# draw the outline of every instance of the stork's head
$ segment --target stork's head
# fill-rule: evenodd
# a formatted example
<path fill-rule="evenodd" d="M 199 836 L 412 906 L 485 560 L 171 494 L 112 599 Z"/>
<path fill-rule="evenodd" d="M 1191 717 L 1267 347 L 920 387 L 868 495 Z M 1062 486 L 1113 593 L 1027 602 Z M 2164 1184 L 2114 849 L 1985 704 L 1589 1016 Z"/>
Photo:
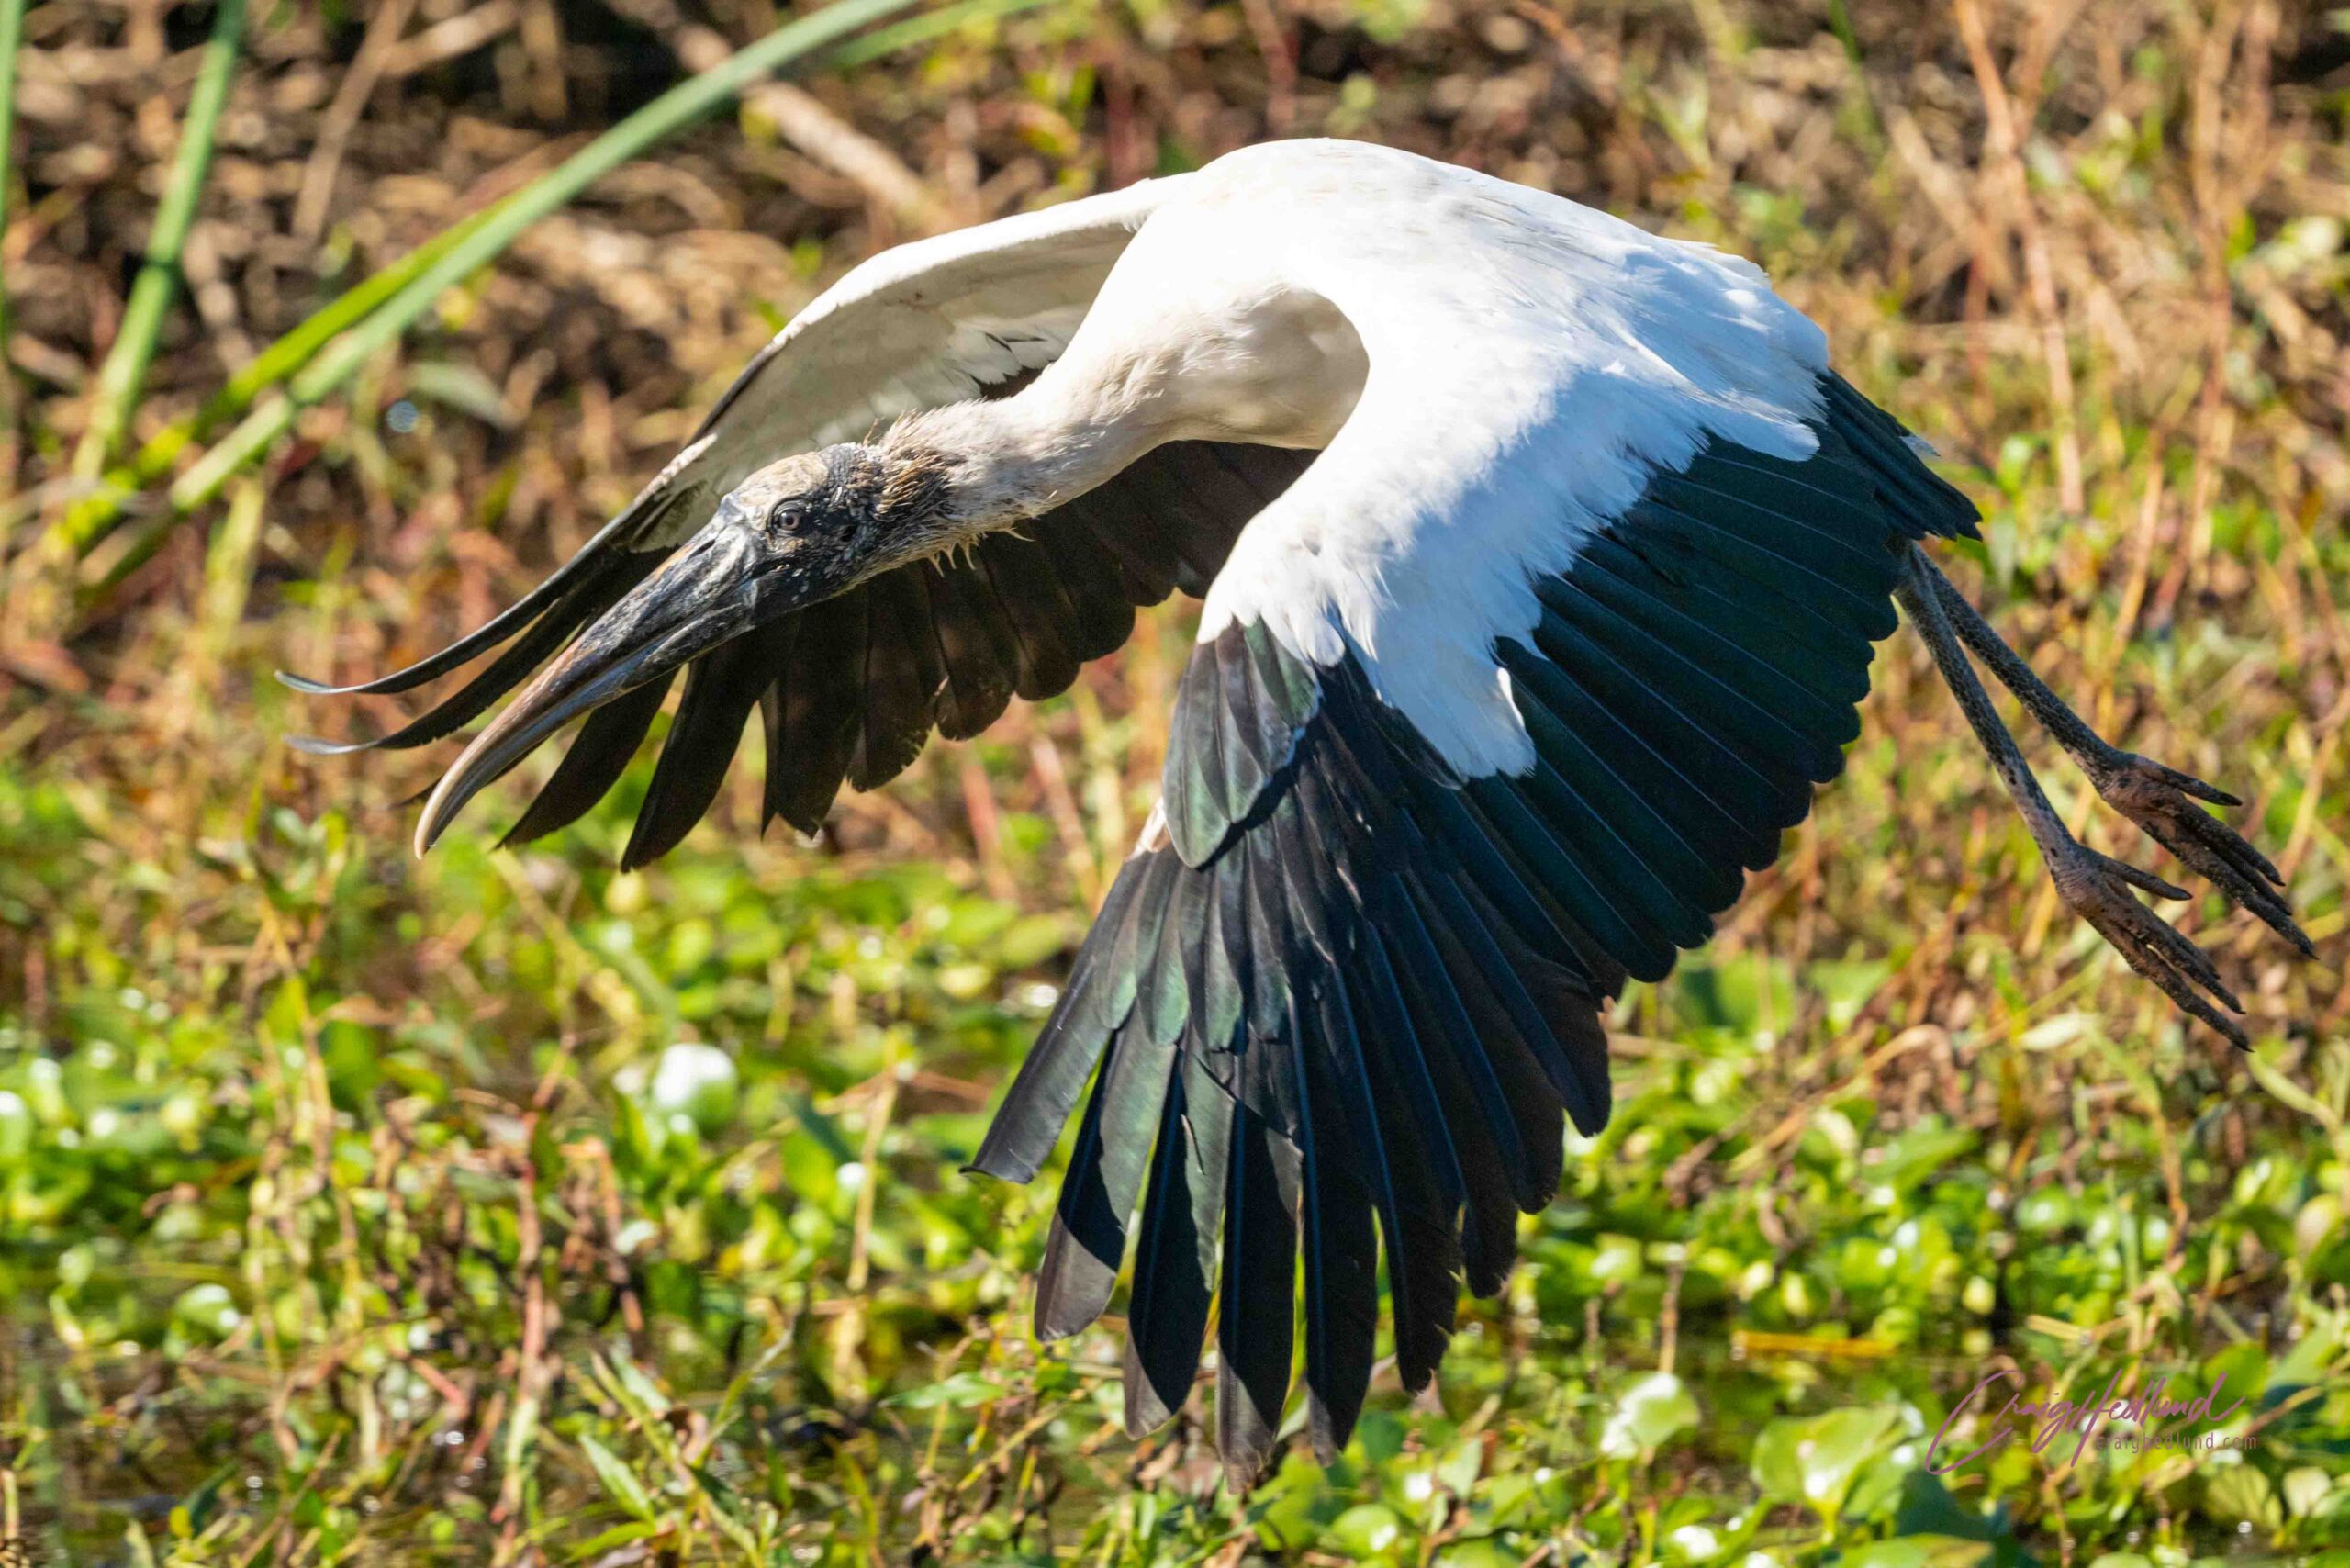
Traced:
<path fill-rule="evenodd" d="M 880 572 L 950 547 L 957 535 L 941 465 L 924 454 L 898 454 L 856 443 L 782 459 L 755 472 L 724 497 L 704 528 L 588 626 L 475 739 L 436 787 L 418 827 L 418 852 L 429 847 L 470 797 L 568 722 L 743 634 L 841 592 Z"/>
<path fill-rule="evenodd" d="M 945 548 L 951 530 L 941 468 L 924 454 L 899 454 L 873 446 L 846 443 L 785 458 L 755 471 L 722 498 L 711 521 L 676 556 L 598 623 L 616 622 L 633 605 L 672 603 L 694 619 L 738 620 L 730 635 L 832 597 L 879 572 Z"/>

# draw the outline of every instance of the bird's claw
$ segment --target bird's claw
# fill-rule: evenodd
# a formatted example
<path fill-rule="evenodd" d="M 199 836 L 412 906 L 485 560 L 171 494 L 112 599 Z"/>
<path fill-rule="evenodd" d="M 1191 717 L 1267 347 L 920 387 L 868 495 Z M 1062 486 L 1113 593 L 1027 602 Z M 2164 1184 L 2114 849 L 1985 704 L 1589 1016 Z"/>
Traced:
<path fill-rule="evenodd" d="M 2151 872 L 2083 846 L 2080 852 L 2091 861 L 2096 869 L 2159 898 L 2175 902 L 2187 900 L 2191 896 L 2188 891 Z"/>
<path fill-rule="evenodd" d="M 2314 949 L 2277 891 L 2285 880 L 2276 867 L 2232 828 L 2193 802 L 2199 800 L 2224 805 L 2241 804 L 2237 798 L 2199 779 L 2119 748 L 2088 768 L 2094 785 L 2106 801 L 2140 826 L 2188 868 L 2202 876 L 2308 956 L 2314 957 Z"/>
<path fill-rule="evenodd" d="M 2127 788 L 2132 782 L 2146 789 L 2166 789 L 2223 807 L 2240 807 L 2242 799 L 2207 781 L 2134 753 L 2109 746 L 2105 756 L 2098 759 L 2093 770 L 2098 775 L 2098 786 L 2109 801 L 2113 798 L 2108 788 Z"/>
<path fill-rule="evenodd" d="M 2241 1025 L 2219 1011 L 2204 992 L 2237 1014 L 2244 1010 L 2206 954 L 2131 894 L 2133 886 L 2165 898 L 2184 899 L 2187 893 L 2161 879 L 2074 842 L 2051 860 L 2056 888 L 2068 907 L 2095 929 L 2136 972 L 2152 982 L 2182 1010 L 2210 1025 L 2241 1049 L 2248 1049 L 2248 1040 Z"/>

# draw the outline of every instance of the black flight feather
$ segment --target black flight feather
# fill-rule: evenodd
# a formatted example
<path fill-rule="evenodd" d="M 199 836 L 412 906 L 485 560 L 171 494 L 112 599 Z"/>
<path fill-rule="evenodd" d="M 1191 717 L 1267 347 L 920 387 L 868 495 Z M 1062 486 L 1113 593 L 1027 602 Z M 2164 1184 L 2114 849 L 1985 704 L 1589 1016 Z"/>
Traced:
<path fill-rule="evenodd" d="M 801 614 L 791 657 L 778 675 L 768 700 L 777 706 L 770 731 L 773 740 L 767 760 L 769 809 L 802 833 L 819 832 L 845 774 L 856 740 L 864 689 L 863 648 L 867 631 L 866 595 L 860 589 L 813 607 Z"/>
<path fill-rule="evenodd" d="M 1235 1104 L 1194 1058 L 1180 1063 L 1163 1111 L 1149 1191 L 1136 1244 L 1135 1272 L 1128 1309 L 1129 1338 L 1125 1367 L 1125 1422 L 1129 1435 L 1138 1438 L 1166 1422 L 1188 1396 L 1198 1372 L 1217 1273 Z"/>
<path fill-rule="evenodd" d="M 511 638 L 560 601 L 577 597 L 610 574 L 631 575 L 630 581 L 640 579 L 670 553 L 666 550 L 632 553 L 618 543 L 622 532 L 633 532 L 632 515 L 625 513 L 604 528 L 554 573 L 485 624 L 413 665 L 362 683 L 336 688 L 296 675 L 281 673 L 280 679 L 295 689 L 316 695 L 386 695 L 405 692 L 455 669 L 482 653 Z"/>
<path fill-rule="evenodd" d="M 1889 596 L 1874 599 L 1843 585 L 1787 551 L 1783 542 L 1724 525 L 1712 516 L 1690 513 L 1646 498 L 1627 510 L 1617 531 L 1635 534 L 1662 547 L 1683 549 L 1721 571 L 1732 573 L 1807 605 L 1810 611 L 1839 628 L 1875 642 L 1888 635 L 1898 623 Z"/>
<path fill-rule="evenodd" d="M 1082 530 L 1115 564 L 1126 599 L 1136 605 L 1157 605 L 1174 592 L 1181 567 L 1171 532 L 1156 529 L 1147 515 L 1136 515 L 1136 509 L 1099 490 L 1077 498 L 1058 510 L 1047 521 L 1063 521 Z"/>
<path fill-rule="evenodd" d="M 1876 481 L 1880 494 L 1897 520 L 1916 529 L 1951 538 L 1975 538 L 1978 512 L 1962 493 L 1927 467 L 1909 443 L 1909 433 L 1897 420 L 1854 390 L 1843 377 L 1831 372 L 1822 381 L 1829 409 L 1829 430 L 1848 442 Z"/>
<path fill-rule="evenodd" d="M 1462 1262 L 1455 1221 L 1462 1193 L 1459 1170 L 1423 1073 L 1418 1084 L 1406 1083 L 1405 1072 L 1419 1074 L 1416 1042 L 1389 1038 L 1389 1014 L 1357 1007 L 1366 981 L 1351 976 L 1331 990 L 1327 1003 L 1339 1014 L 1327 1034 L 1334 1058 L 1332 1076 L 1363 1159 L 1383 1240 L 1399 1376 L 1407 1389 L 1417 1391 L 1432 1376 L 1451 1335 Z M 1423 1133 L 1414 1113 L 1423 1092 L 1432 1103 L 1426 1114 L 1435 1116 L 1433 1138 Z M 1409 1070 L 1395 1058 L 1405 1052 L 1413 1058 Z"/>
<path fill-rule="evenodd" d="M 623 869 L 634 869 L 668 852 L 700 820 L 717 796 L 754 707 L 772 681 L 778 660 L 794 641 L 794 628 L 773 624 L 744 634 L 694 663 L 622 857 Z"/>
<path fill-rule="evenodd" d="M 1021 1066 L 968 1170 L 1019 1182 L 1032 1180 L 1046 1159 L 1111 1036 L 1129 1015 L 1142 966 L 1143 922 L 1147 913 L 1155 933 L 1159 893 L 1151 873 L 1172 857 L 1160 856 L 1132 863 L 1114 883 L 1080 951 L 1069 983 Z"/>
<path fill-rule="evenodd" d="M 1118 562 L 1090 528 L 1054 512 L 1032 522 L 1026 529 L 1051 568 L 1073 624 L 1072 644 L 1080 659 L 1091 660 L 1122 647 L 1131 633 L 1138 601 L 1125 592 Z"/>
<path fill-rule="evenodd" d="M 1682 767 L 1651 739 L 1592 694 L 1566 667 L 1520 650 L 1510 662 L 1516 689 L 1555 718 L 1559 724 L 1673 826 L 1680 838 L 1717 867 L 1727 868 L 1729 890 L 1735 896 L 1738 868 L 1762 868 L 1776 857 L 1779 834 L 1773 821 L 1735 792 L 1723 788 L 1718 771 Z"/>
<path fill-rule="evenodd" d="M 1747 687 L 1725 680 L 1660 638 L 1646 622 L 1617 614 L 1572 578 L 1542 591 L 1546 626 L 1554 618 L 1572 624 L 1594 642 L 1607 646 L 1622 665 L 1639 670 L 1641 678 L 1662 698 L 1751 759 L 1759 769 L 1773 770 L 1798 781 L 1825 782 L 1841 771 L 1842 757 L 1837 745 L 1805 732 L 1791 718 L 1769 707 Z"/>
<path fill-rule="evenodd" d="M 1695 570 L 1690 561 L 1651 557 L 1639 544 L 1612 532 L 1592 541 L 1576 560 L 1577 573 L 1604 573 L 1657 602 L 1673 606 L 1825 700 L 1852 706 L 1866 696 L 1870 646 L 1866 639 L 1814 619 L 1782 594 L 1757 592 L 1729 574 Z"/>
<path fill-rule="evenodd" d="M 1634 798 L 1539 701 L 1530 681 L 1516 704 L 1535 744 L 1538 763 L 1524 781 L 1532 803 L 1617 916 L 1644 940 L 1647 962 L 1670 967 L 1676 948 L 1697 946 L 1710 933 L 1700 898 L 1716 874 L 1663 823 Z M 1513 669 L 1534 663 L 1521 658 L 1513 662 Z"/>
<path fill-rule="evenodd" d="M 1709 778 L 1709 787 L 1727 791 L 1753 813 L 1751 819 L 1773 830 L 1793 825 L 1808 812 L 1811 782 L 1796 771 L 1753 755 L 1751 749 L 1716 728 L 1702 703 L 1704 693 L 1688 693 L 1682 683 L 1662 679 L 1637 657 L 1613 650 L 1606 639 L 1623 624 L 1611 617 L 1593 629 L 1546 606 L 1534 633 L 1537 650 L 1569 672 L 1591 693 L 1671 757 L 1687 775 Z"/>
<path fill-rule="evenodd" d="M 1787 485 L 1765 467 L 1731 468 L 1721 463 L 1701 460 L 1684 474 L 1658 481 L 1649 491 L 1653 499 L 1747 536 L 1780 543 L 1812 569 L 1865 598 L 1888 594 L 1900 573 L 1903 532 L 1873 507 L 1863 527 L 1842 526 L 1841 509 L 1804 487 Z"/>
<path fill-rule="evenodd" d="M 1351 1135 L 1332 1058 L 1340 1047 L 1337 1036 L 1351 1029 L 1334 978 L 1309 1004 L 1300 1005 L 1292 1017 L 1298 1042 L 1292 1057 L 1301 1114 L 1301 1235 L 1304 1261 L 1304 1316 L 1309 1432 L 1317 1458 L 1332 1462 L 1355 1425 L 1370 1381 L 1377 1327 L 1377 1241 L 1368 1189 L 1355 1172 L 1368 1169 L 1372 1154 Z"/>
<path fill-rule="evenodd" d="M 1015 663 L 1014 692 L 1024 700 L 1037 700 L 1066 689 L 1075 679 L 1083 657 L 1074 644 L 1074 621 L 1049 565 L 1035 543 L 1011 534 L 997 534 L 983 541 L 972 554 L 1010 633 Z"/>
<path fill-rule="evenodd" d="M 1008 705 L 1018 678 L 1019 657 L 1016 640 L 984 578 L 968 565 L 948 565 L 931 571 L 926 580 L 940 650 L 953 689 L 952 730 L 945 728 L 950 711 L 941 708 L 942 733 L 951 739 L 969 739 L 992 723 Z"/>
<path fill-rule="evenodd" d="M 624 556 L 605 570 L 582 579 L 575 590 L 558 600 L 477 676 L 415 720 L 389 734 L 356 743 L 321 743 L 302 736 L 294 742 L 297 748 L 317 755 L 341 755 L 359 751 L 408 749 L 446 737 L 482 713 L 524 680 L 579 629 L 613 604 L 660 563 L 658 555 Z"/>
<path fill-rule="evenodd" d="M 1035 1320 L 1038 1338 L 1051 1341 L 1080 1331 L 1106 1308 L 1124 1260 L 1127 1226 L 1142 1187 L 1154 1136 L 1158 1133 L 1175 1060 L 1174 1044 L 1153 1042 L 1142 1029 L 1123 1029 L 1099 1075 L 1070 1160 L 1038 1278 Z"/>
<path fill-rule="evenodd" d="M 1625 579 L 1596 564 L 1573 574 L 1574 586 L 1620 618 L 1643 627 L 1673 652 L 1722 683 L 1748 694 L 1756 704 L 1780 715 L 1794 730 L 1839 747 L 1858 736 L 1860 725 L 1852 700 L 1823 696 L 1762 650 L 1718 630 L 1649 583 Z"/>
<path fill-rule="evenodd" d="M 1217 1327 L 1218 1372 L 1215 1419 L 1216 1441 L 1229 1484 L 1239 1493 L 1251 1488 L 1267 1467 L 1279 1430 L 1292 1372 L 1294 1343 L 1293 1297 L 1299 1184 L 1297 1147 L 1242 1103 L 1236 1107 L 1233 1123 Z"/>
<path fill-rule="evenodd" d="M 902 771 L 918 755 L 933 725 L 947 675 L 930 618 L 930 605 L 923 580 L 930 568 L 920 564 L 886 573 L 867 585 L 867 642 L 864 719 L 851 763 L 849 783 L 861 790 L 872 788 Z"/>
<path fill-rule="evenodd" d="M 1399 1071 L 1405 1076 L 1423 1136 L 1433 1148 L 1441 1135 L 1455 1161 L 1450 1175 L 1460 1182 L 1463 1217 L 1460 1237 L 1467 1286 L 1473 1295 L 1487 1296 L 1498 1291 L 1516 1258 L 1515 1226 L 1520 1189 L 1514 1172 L 1515 1124 L 1505 1108 L 1497 1112 L 1460 1068 L 1459 1054 L 1429 1031 L 1448 1025 L 1417 1004 L 1400 975 L 1384 939 L 1370 934 L 1362 946 L 1363 973 L 1371 1005 L 1382 1012 L 1382 1036 L 1392 1045 Z"/>
<path fill-rule="evenodd" d="M 650 729 L 676 678 L 674 672 L 636 688 L 589 714 L 554 772 L 525 812 L 500 841 L 501 847 L 529 842 L 576 821 L 604 797 L 627 767 Z"/>

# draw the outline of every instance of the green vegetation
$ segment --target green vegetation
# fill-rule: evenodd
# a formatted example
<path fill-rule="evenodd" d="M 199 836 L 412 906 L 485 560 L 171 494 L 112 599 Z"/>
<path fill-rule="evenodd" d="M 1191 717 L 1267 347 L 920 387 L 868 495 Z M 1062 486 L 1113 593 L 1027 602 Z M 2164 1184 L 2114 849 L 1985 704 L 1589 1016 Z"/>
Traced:
<path fill-rule="evenodd" d="M 2029 843 L 1911 641 L 1888 642 L 1848 770 L 1703 954 L 1617 1008 L 1617 1121 L 1583 1146 L 1502 1301 L 1469 1305 L 1436 1396 L 1408 1404 L 1387 1373 L 1341 1466 L 1292 1457 L 1252 1497 L 1225 1495 L 1193 1408 L 1140 1445 L 1117 1428 L 1117 1324 L 1040 1348 L 1024 1316 L 1052 1197 L 959 1173 L 1151 795 L 1185 612 L 1169 606 L 1073 691 L 844 807 L 821 846 L 756 840 L 756 759 L 684 850 L 638 875 L 613 871 L 643 774 L 576 831 L 518 854 L 490 850 L 505 791 L 418 863 L 403 805 L 444 754 L 324 764 L 288 752 L 287 733 L 377 729 L 401 707 L 298 699 L 268 674 L 380 669 L 507 601 L 633 489 L 760 335 L 901 219 L 752 100 L 461 265 L 251 455 L 168 529 L 197 447 L 357 326 L 606 127 L 682 86 L 693 31 L 779 38 L 736 7 L 521 6 L 470 55 L 427 58 L 270 6 L 252 10 L 189 238 L 195 257 L 124 423 L 125 527 L 57 598 L 48 536 L 90 498 L 69 482 L 171 156 L 137 116 L 183 126 L 214 10 L 142 40 L 137 18 L 53 0 L 26 13 L 5 230 L 15 423 L 0 434 L 11 612 L 0 624 L 0 1529 L 70 1563 L 1522 1563 L 2154 1564 L 2350 1551 L 2350 629 L 2342 342 L 2350 333 L 2350 35 L 2266 6 L 1873 6 L 1181 4 L 900 25 L 916 53 L 803 84 L 961 217 L 1192 162 L 1267 130 L 1345 131 L 1462 156 L 1753 255 L 1830 329 L 1849 375 L 1935 439 L 1986 512 L 1987 548 L 1954 567 L 2053 681 L 2130 745 L 2238 790 L 2322 956 L 2303 964 L 2211 899 L 2184 913 L 2252 1008 L 2249 1058 L 2193 1033 L 2054 903 Z M 1934 1436 L 1986 1373 L 2081 1400 L 2168 1375 L 2174 1400 L 2217 1389 L 2211 1449 L 1994 1445 L 1989 1422 Z M 378 70 L 308 277 L 233 235 L 279 232 L 347 70 Z M 2045 747 L 2055 802 L 2101 848 L 2153 864 Z M 151 46 L 187 54 L 176 73 L 117 71 Z M 427 5 L 401 39 L 477 16 Z"/>

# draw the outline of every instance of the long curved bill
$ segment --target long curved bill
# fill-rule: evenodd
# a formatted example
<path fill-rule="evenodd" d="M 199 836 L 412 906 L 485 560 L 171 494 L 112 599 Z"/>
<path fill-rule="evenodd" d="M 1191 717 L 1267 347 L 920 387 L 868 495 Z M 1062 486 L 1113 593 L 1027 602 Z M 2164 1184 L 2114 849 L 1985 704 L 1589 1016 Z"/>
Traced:
<path fill-rule="evenodd" d="M 416 854 L 426 854 L 473 796 L 500 777 L 565 724 L 752 629 L 760 621 L 761 582 L 754 532 L 718 523 L 708 528 L 584 630 L 470 743 L 429 796 L 415 837 Z"/>

